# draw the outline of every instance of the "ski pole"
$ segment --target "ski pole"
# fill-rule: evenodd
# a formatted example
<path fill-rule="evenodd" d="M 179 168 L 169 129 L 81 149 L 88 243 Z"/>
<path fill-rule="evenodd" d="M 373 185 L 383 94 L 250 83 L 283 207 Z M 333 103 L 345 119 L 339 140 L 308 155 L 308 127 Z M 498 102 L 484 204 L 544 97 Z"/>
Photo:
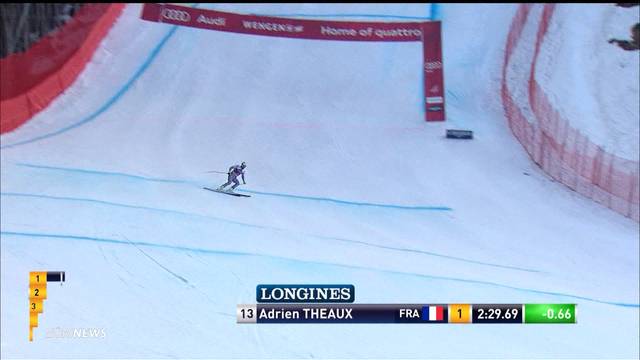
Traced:
<path fill-rule="evenodd" d="M 213 171 L 208 171 L 205 173 L 215 173 L 224 174 L 228 174 L 227 172 Z"/>

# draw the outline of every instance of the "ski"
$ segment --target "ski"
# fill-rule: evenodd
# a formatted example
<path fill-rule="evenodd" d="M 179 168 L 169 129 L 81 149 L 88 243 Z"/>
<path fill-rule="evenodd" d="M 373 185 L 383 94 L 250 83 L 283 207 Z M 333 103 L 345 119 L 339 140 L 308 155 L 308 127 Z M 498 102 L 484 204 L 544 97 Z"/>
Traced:
<path fill-rule="evenodd" d="M 202 188 L 204 189 L 215 192 L 229 195 L 239 197 L 252 197 L 249 195 L 236 193 L 225 191 L 204 187 Z"/>

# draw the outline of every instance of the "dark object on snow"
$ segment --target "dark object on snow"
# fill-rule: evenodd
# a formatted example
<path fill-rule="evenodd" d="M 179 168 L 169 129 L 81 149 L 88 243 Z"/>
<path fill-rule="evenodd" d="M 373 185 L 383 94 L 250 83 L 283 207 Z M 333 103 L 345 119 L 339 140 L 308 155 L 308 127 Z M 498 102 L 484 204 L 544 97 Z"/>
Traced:
<path fill-rule="evenodd" d="M 627 51 L 640 50 L 640 23 L 636 23 L 631 29 L 631 35 L 632 41 L 627 40 L 611 39 L 607 42 L 617 44 L 618 46 Z"/>
<path fill-rule="evenodd" d="M 624 50 L 630 51 L 639 50 L 640 50 L 640 44 L 631 41 L 625 40 L 611 39 L 610 38 L 609 43 L 614 43 Z"/>
<path fill-rule="evenodd" d="M 473 131 L 467 130 L 461 130 L 447 129 L 446 132 L 446 136 L 447 138 L 460 139 L 473 139 Z"/>
<path fill-rule="evenodd" d="M 628 8 L 636 6 L 640 6 L 640 3 L 616 3 L 616 6 L 627 8 Z"/>
<path fill-rule="evenodd" d="M 609 39 L 608 42 L 617 44 L 618 46 L 627 51 L 640 50 L 640 23 L 636 23 L 635 25 L 631 27 L 631 40 Z"/>

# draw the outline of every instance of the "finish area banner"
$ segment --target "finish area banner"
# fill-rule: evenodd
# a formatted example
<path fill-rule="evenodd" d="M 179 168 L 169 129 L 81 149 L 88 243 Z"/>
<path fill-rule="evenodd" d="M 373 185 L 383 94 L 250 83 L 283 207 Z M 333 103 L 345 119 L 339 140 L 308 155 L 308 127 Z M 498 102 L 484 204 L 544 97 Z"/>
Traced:
<path fill-rule="evenodd" d="M 419 41 L 423 43 L 424 101 L 427 121 L 445 121 L 444 95 L 441 41 L 441 25 L 439 21 L 419 22 L 365 22 L 310 20 L 248 15 L 187 7 L 178 5 L 145 3 L 141 15 L 142 20 L 220 31 L 257 35 L 303 39 L 349 41 Z"/>

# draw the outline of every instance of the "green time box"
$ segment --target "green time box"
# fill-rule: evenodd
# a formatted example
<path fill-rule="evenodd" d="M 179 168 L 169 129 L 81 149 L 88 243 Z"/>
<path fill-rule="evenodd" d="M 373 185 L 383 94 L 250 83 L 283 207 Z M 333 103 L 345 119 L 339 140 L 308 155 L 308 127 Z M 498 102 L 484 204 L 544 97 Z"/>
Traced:
<path fill-rule="evenodd" d="M 534 324 L 572 323 L 576 324 L 576 313 L 577 309 L 576 304 L 524 304 L 524 322 Z"/>

